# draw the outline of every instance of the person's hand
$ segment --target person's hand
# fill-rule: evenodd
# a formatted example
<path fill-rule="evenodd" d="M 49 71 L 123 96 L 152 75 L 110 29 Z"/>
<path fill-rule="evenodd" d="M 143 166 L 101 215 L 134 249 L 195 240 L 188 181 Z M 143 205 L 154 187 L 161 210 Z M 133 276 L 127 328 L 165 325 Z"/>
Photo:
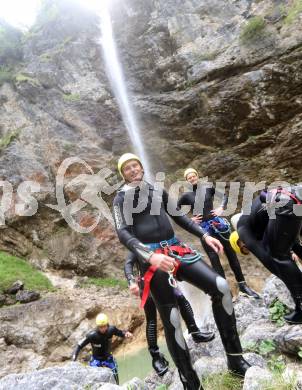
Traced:
<path fill-rule="evenodd" d="M 223 247 L 220 241 L 213 237 L 209 236 L 208 235 L 205 239 L 205 241 L 216 253 L 221 254 L 223 253 Z"/>
<path fill-rule="evenodd" d="M 200 224 L 200 223 L 202 220 L 202 215 L 198 214 L 200 215 L 194 216 L 192 217 L 191 220 L 196 223 L 199 224 Z"/>
<path fill-rule="evenodd" d="M 133 334 L 130 332 L 128 330 L 125 334 L 125 338 L 128 338 L 126 339 L 131 338 L 133 337 Z"/>
<path fill-rule="evenodd" d="M 224 210 L 223 207 L 220 206 L 213 210 L 211 210 L 211 214 L 214 216 L 220 216 L 222 215 Z"/>
<path fill-rule="evenodd" d="M 158 254 L 154 253 L 151 257 L 149 261 L 151 265 L 158 267 L 161 270 L 165 272 L 171 272 L 177 264 L 175 260 L 172 257 L 164 255 L 165 254 Z"/>
<path fill-rule="evenodd" d="M 293 252 L 292 253 L 292 260 L 296 262 L 302 261 L 301 260 L 298 255 Z"/>
<path fill-rule="evenodd" d="M 139 287 L 137 283 L 131 283 L 129 287 L 130 293 L 136 296 L 140 295 L 139 294 Z"/>
<path fill-rule="evenodd" d="M 76 355 L 74 353 L 71 358 L 72 361 L 76 361 L 77 359 Z"/>

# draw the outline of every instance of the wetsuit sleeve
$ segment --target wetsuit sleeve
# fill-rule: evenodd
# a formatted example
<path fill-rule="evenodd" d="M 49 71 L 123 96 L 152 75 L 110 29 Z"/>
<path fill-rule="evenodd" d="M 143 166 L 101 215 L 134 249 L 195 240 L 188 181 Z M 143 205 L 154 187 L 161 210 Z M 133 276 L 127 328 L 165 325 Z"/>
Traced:
<path fill-rule="evenodd" d="M 113 329 L 112 334 L 119 337 L 123 338 L 125 337 L 125 333 L 127 333 L 115 327 L 113 327 Z"/>
<path fill-rule="evenodd" d="M 113 205 L 113 215 L 115 223 L 116 231 L 119 239 L 121 243 L 125 246 L 132 252 L 133 252 L 138 260 L 144 263 L 148 262 L 151 257 L 153 253 L 150 249 L 138 240 L 133 233 L 132 226 L 127 225 L 124 217 L 123 208 L 123 196 L 117 195 L 114 200 Z"/>
<path fill-rule="evenodd" d="M 246 246 L 250 251 L 252 253 L 265 265 L 267 264 L 268 268 L 269 268 L 272 258 L 268 252 L 265 249 L 261 241 L 257 240 L 251 228 L 250 223 L 250 215 L 242 215 L 238 222 L 237 229 L 240 239 Z"/>
<path fill-rule="evenodd" d="M 183 205 L 190 205 L 191 207 L 191 204 L 188 199 L 186 193 L 183 193 L 179 198 L 177 202 L 177 206 L 180 208 Z"/>
<path fill-rule="evenodd" d="M 72 360 L 75 361 L 77 358 L 80 352 L 84 347 L 90 343 L 90 334 L 89 334 L 79 343 L 78 344 L 75 349 L 72 356 Z"/>
<path fill-rule="evenodd" d="M 185 230 L 194 235 L 202 239 L 209 235 L 206 231 L 201 228 L 200 226 L 185 215 L 184 216 L 178 215 L 176 216 L 172 214 L 174 213 L 169 213 L 168 206 L 168 202 L 170 205 L 169 209 L 173 210 L 174 211 L 180 212 L 180 208 L 177 204 L 172 198 L 168 196 L 168 194 L 164 189 L 163 194 L 163 201 L 165 209 L 167 213 L 175 222 L 176 223 Z"/>
<path fill-rule="evenodd" d="M 124 266 L 124 273 L 130 287 L 131 283 L 135 283 L 135 278 L 133 274 L 134 266 L 136 262 L 136 259 L 135 255 L 131 252 L 130 252 L 125 261 Z"/>

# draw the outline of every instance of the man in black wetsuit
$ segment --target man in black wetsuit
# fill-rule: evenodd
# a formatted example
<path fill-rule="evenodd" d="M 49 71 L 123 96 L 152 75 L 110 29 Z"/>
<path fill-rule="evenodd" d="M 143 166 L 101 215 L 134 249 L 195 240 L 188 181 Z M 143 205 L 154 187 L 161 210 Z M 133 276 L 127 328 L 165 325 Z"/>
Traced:
<path fill-rule="evenodd" d="M 72 358 L 75 362 L 80 352 L 86 345 L 91 344 L 92 348 L 92 356 L 89 365 L 92 367 L 107 367 L 112 370 L 117 384 L 119 384 L 119 381 L 117 368 L 117 364 L 115 360 L 110 351 L 111 347 L 111 340 L 113 336 L 117 336 L 123 338 L 131 338 L 132 334 L 129 332 L 120 330 L 114 326 L 110 325 L 106 314 L 100 313 L 96 318 L 96 322 L 97 328 L 87 334 L 85 338 L 78 344 L 73 353 Z"/>
<path fill-rule="evenodd" d="M 157 316 L 156 307 L 151 295 L 149 294 L 144 305 L 144 309 L 146 320 L 146 337 L 149 351 L 152 358 L 152 365 L 157 374 L 160 376 L 164 375 L 168 370 L 168 363 L 163 355 L 159 350 L 157 343 Z M 174 292 L 176 296 L 178 306 L 182 317 L 193 340 L 197 343 L 210 341 L 214 339 L 215 335 L 213 332 L 201 332 L 197 326 L 194 318 L 194 314 L 191 306 L 189 302 L 178 288 L 174 288 Z M 134 267 L 139 264 L 134 254 L 131 251 L 124 264 L 124 271 L 129 287 L 131 293 L 137 296 L 142 296 L 144 288 L 143 277 L 140 276 L 137 281 L 134 275 Z"/>
<path fill-rule="evenodd" d="M 238 259 L 229 242 L 230 232 L 229 224 L 225 219 L 220 217 L 227 205 L 228 199 L 227 195 L 223 195 L 212 186 L 207 183 L 203 184 L 199 182 L 199 176 L 197 171 L 193 168 L 189 168 L 184 172 L 184 177 L 193 187 L 192 191 L 183 193 L 180 197 L 178 202 L 178 206 L 189 205 L 193 214 L 192 220 L 200 225 L 213 237 L 219 240 L 223 246 L 225 253 L 236 279 L 240 292 L 247 296 L 258 299 L 261 297 L 247 285 Z M 211 264 L 215 271 L 225 279 L 225 274 L 218 254 L 205 242 L 201 239 L 201 243 L 210 260 Z M 213 204 L 215 194 L 222 199 L 222 203 L 218 208 L 214 209 Z"/>
<path fill-rule="evenodd" d="M 253 253 L 268 270 L 282 280 L 289 290 L 291 294 L 296 306 L 294 311 L 283 317 L 287 322 L 293 324 L 302 324 L 302 273 L 293 258 L 293 252 L 300 257 L 302 253 L 301 246 L 298 239 L 302 224 L 302 213 L 296 216 L 295 209 L 296 204 L 302 209 L 302 195 L 301 186 L 295 186 L 287 189 L 280 187 L 277 189 L 268 192 L 264 191 L 253 200 L 250 215 L 242 214 L 237 223 L 237 231 L 232 233 L 230 240 L 234 250 L 243 254 Z M 272 210 L 274 214 L 270 214 Z"/>
<path fill-rule="evenodd" d="M 172 358 L 179 372 L 181 380 L 185 389 L 193 390 L 202 389 L 199 379 L 192 366 L 190 356 L 182 332 L 180 318 L 173 286 L 173 275 L 179 279 L 189 282 L 211 296 L 214 316 L 227 356 L 228 367 L 233 372 L 243 376 L 250 365 L 242 358 L 242 349 L 236 326 L 236 322 L 230 289 L 226 281 L 204 262 L 199 254 L 183 244 L 175 237 L 168 215 L 180 226 L 187 231 L 205 240 L 208 245 L 218 252 L 222 252 L 223 248 L 220 242 L 209 235 L 201 228 L 187 217 L 181 215 L 179 208 L 164 189 L 157 189 L 143 181 L 143 167 L 138 157 L 128 152 L 119 159 L 118 168 L 127 183 L 119 190 L 113 202 L 113 211 L 117 234 L 121 242 L 131 251 L 135 254 L 140 264 L 140 271 L 144 276 L 145 290 L 146 284 L 150 286 L 151 293 L 161 317 L 164 327 L 167 344 Z"/>

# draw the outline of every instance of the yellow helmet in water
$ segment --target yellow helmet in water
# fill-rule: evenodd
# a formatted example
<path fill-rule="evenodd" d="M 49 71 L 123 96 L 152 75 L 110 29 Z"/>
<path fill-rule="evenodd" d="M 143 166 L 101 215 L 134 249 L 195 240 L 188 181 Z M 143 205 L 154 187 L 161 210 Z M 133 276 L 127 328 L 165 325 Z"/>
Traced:
<path fill-rule="evenodd" d="M 184 177 L 186 180 L 187 175 L 191 173 L 195 173 L 198 177 L 198 173 L 197 170 L 196 170 L 193 168 L 187 168 L 184 173 Z"/>
<path fill-rule="evenodd" d="M 101 313 L 97 315 L 96 320 L 96 325 L 99 326 L 103 326 L 108 325 L 109 322 L 108 319 L 107 315 L 103 313 Z"/>
<path fill-rule="evenodd" d="M 239 236 L 239 235 L 237 231 L 233 231 L 230 236 L 229 241 L 232 248 L 236 253 L 240 254 L 242 253 L 240 248 L 238 244 Z"/>
<path fill-rule="evenodd" d="M 122 172 L 122 168 L 125 163 L 131 160 L 135 160 L 139 162 L 141 165 L 142 167 L 142 163 L 139 157 L 132 153 L 125 153 L 119 158 L 118 163 L 118 170 L 121 176 L 123 176 Z"/>

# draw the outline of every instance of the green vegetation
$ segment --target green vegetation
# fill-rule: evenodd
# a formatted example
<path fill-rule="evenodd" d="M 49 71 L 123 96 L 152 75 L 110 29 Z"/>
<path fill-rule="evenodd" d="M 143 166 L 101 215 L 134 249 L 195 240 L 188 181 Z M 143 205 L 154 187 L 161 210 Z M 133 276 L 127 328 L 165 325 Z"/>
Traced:
<path fill-rule="evenodd" d="M 269 311 L 270 313 L 270 318 L 272 322 L 275 322 L 277 326 L 283 326 L 285 323 L 283 316 L 288 313 L 288 308 L 281 302 L 277 299 L 270 305 Z"/>
<path fill-rule="evenodd" d="M 76 93 L 77 94 L 63 94 L 63 98 L 65 101 L 72 102 L 79 101 L 80 99 L 80 94 Z"/>
<path fill-rule="evenodd" d="M 11 69 L 7 67 L 0 67 L 0 86 L 6 82 L 11 82 L 13 79 L 13 73 Z"/>
<path fill-rule="evenodd" d="M 298 17 L 302 12 L 302 0 L 294 0 L 292 3 L 292 5 L 288 7 L 284 6 L 283 8 L 283 12 L 284 12 L 286 16 L 284 20 L 284 23 L 290 25 L 288 24 L 292 24 Z"/>
<path fill-rule="evenodd" d="M 17 280 L 21 280 L 24 282 L 26 289 L 32 290 L 45 291 L 52 291 L 53 289 L 51 282 L 41 273 L 24 260 L 1 251 L 0 252 L 0 292 L 8 288 Z"/>
<path fill-rule="evenodd" d="M 168 387 L 165 385 L 163 384 L 159 386 L 155 389 L 158 390 L 168 390 Z"/>
<path fill-rule="evenodd" d="M 15 80 L 17 84 L 24 83 L 22 82 L 27 82 L 34 86 L 39 86 L 39 82 L 38 80 L 26 75 L 22 73 L 20 73 L 15 76 Z"/>
<path fill-rule="evenodd" d="M 0 151 L 4 149 L 14 140 L 18 137 L 22 128 L 22 127 L 8 133 L 1 138 L 0 139 Z"/>
<path fill-rule="evenodd" d="M 282 355 L 274 355 L 270 358 L 268 362 L 268 366 L 271 371 L 278 374 L 278 373 L 282 373 L 285 370 L 286 366 L 284 358 Z"/>
<path fill-rule="evenodd" d="M 262 383 L 261 390 L 296 390 L 297 386 L 297 380 L 295 376 L 294 376 L 290 378 L 284 378 L 281 373 L 276 373 L 278 374 L 274 374 L 272 379 L 268 380 L 266 380 Z"/>
<path fill-rule="evenodd" d="M 247 43 L 258 39 L 262 36 L 263 36 L 266 25 L 266 23 L 263 17 L 259 16 L 254 16 L 256 17 L 251 18 L 243 28 L 240 35 L 240 39 L 242 43 Z"/>
<path fill-rule="evenodd" d="M 84 281 L 81 283 L 82 287 L 93 285 L 100 287 L 119 287 L 123 289 L 126 289 L 128 286 L 127 282 L 124 280 L 112 278 L 94 278 L 90 277 L 85 281 Z"/>
<path fill-rule="evenodd" d="M 302 347 L 300 347 L 298 353 L 299 358 L 301 358 L 302 360 Z"/>
<path fill-rule="evenodd" d="M 205 389 L 206 390 L 238 390 L 242 389 L 243 380 L 242 379 L 235 376 L 228 372 L 226 372 L 222 373 L 212 374 L 208 376 L 203 380 L 202 384 Z"/>
<path fill-rule="evenodd" d="M 266 340 L 262 340 L 259 344 L 256 342 L 249 342 L 243 345 L 244 350 L 247 352 L 252 352 L 257 353 L 263 356 L 267 356 L 272 352 L 276 350 L 276 345 L 274 341 L 270 339 Z"/>

